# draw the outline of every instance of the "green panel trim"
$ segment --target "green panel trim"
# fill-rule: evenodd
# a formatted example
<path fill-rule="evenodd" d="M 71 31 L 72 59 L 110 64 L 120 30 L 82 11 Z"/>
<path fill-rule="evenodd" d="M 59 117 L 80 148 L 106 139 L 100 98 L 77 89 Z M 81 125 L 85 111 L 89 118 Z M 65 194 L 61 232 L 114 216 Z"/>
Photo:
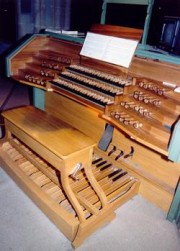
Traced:
<path fill-rule="evenodd" d="M 174 64 L 180 65 L 180 58 L 179 56 L 171 55 L 167 52 L 158 49 L 154 49 L 152 46 L 148 45 L 139 44 L 135 52 L 135 56 L 136 55 L 143 58 L 147 58 L 155 60 L 160 60 L 158 61 L 166 62 Z"/>
<path fill-rule="evenodd" d="M 170 142 L 168 150 L 169 154 L 168 159 L 172 160 L 170 161 L 179 162 L 180 164 L 180 121 L 178 121 L 175 125 L 173 131 Z"/>
<path fill-rule="evenodd" d="M 100 22 L 101 24 L 105 24 L 106 16 L 107 5 L 105 1 L 104 2 L 102 6 L 101 18 Z"/>
<path fill-rule="evenodd" d="M 147 13 L 144 26 L 144 30 L 142 40 L 142 42 L 140 43 L 145 44 L 147 43 L 147 39 L 149 31 L 150 24 L 152 13 L 153 6 L 154 4 L 154 0 L 149 0 L 148 8 L 147 9 Z"/>
<path fill-rule="evenodd" d="M 143 4 L 148 5 L 149 0 L 105 0 L 102 2 L 107 3 L 117 3 L 132 4 Z"/>
<path fill-rule="evenodd" d="M 45 110 L 45 91 L 41 89 L 37 88 L 34 87 L 33 90 L 33 105 L 38 108 L 44 110 Z"/>
<path fill-rule="evenodd" d="M 167 217 L 168 220 L 172 222 L 173 221 L 175 221 L 178 225 L 180 222 L 180 181 L 179 181 L 176 191 L 174 198 L 169 211 Z"/>
<path fill-rule="evenodd" d="M 105 24 L 106 23 L 106 19 L 107 5 L 109 3 L 114 3 L 121 4 L 119 3 L 124 4 L 122 3 L 127 4 L 147 5 L 150 4 L 151 6 L 151 2 L 155 0 L 104 0 L 102 6 L 101 18 L 100 22 L 101 24 Z M 151 11 L 151 8 L 148 10 Z M 148 23 L 147 24 L 148 26 Z"/>

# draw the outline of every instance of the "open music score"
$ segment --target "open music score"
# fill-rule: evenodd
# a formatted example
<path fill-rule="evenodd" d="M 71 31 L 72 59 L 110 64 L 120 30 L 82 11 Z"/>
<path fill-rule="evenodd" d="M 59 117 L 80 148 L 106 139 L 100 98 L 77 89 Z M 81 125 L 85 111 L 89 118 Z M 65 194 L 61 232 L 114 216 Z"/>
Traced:
<path fill-rule="evenodd" d="M 103 61 L 121 66 L 127 68 L 129 67 L 133 57 L 136 48 L 138 44 L 138 41 L 130 39 L 120 38 L 99 34 L 88 32 L 85 39 L 80 55 L 81 55 Z"/>

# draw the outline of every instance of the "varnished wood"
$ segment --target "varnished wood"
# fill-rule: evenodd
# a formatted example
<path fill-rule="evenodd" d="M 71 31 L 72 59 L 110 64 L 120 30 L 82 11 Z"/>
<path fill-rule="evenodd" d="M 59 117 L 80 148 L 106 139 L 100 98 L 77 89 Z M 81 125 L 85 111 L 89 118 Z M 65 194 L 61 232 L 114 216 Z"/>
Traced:
<path fill-rule="evenodd" d="M 110 168 L 108 173 L 97 169 L 97 167 L 92 165 L 93 152 L 95 145 L 94 141 L 84 134 L 58 118 L 34 107 L 29 106 L 10 110 L 2 113 L 5 119 L 6 132 L 6 136 L 1 145 L 1 151 L 0 160 L 4 168 L 15 180 L 22 188 L 54 222 L 57 218 L 57 209 L 61 213 L 61 217 L 55 223 L 62 232 L 72 241 L 72 245 L 76 247 L 82 243 L 85 239 L 98 228 L 113 219 L 115 215 L 114 210 L 120 205 L 137 193 L 139 185 L 138 181 L 127 174 L 127 178 L 118 178 L 117 183 L 108 175 L 113 173 L 113 169 Z M 81 163 L 80 168 L 76 171 L 77 163 Z M 71 225 L 71 216 L 74 219 Z M 55 211 L 52 210 L 55 203 Z M 70 218 L 67 220 L 68 214 Z"/>
<path fill-rule="evenodd" d="M 71 126 L 55 117 L 51 116 L 52 115 L 47 114 L 43 111 L 30 106 L 25 107 L 9 110 L 2 114 L 7 120 L 13 124 L 17 124 L 19 129 L 23 131 L 30 136 L 36 139 L 43 147 L 47 148 L 61 159 L 64 159 L 75 152 L 80 152 L 83 148 L 83 150 L 94 144 L 92 140 L 77 130 L 76 130 Z M 58 138 L 62 140 L 55 140 Z M 69 141 L 71 143 L 69 146 Z"/>
<path fill-rule="evenodd" d="M 137 77 L 145 77 L 150 79 L 154 79 L 158 81 L 162 81 L 167 82 L 180 86 L 179 81 L 180 76 L 179 65 L 172 64 L 159 61 L 160 60 L 155 60 L 144 58 L 139 57 L 135 56 L 129 69 L 129 73 L 132 74 Z"/>
<path fill-rule="evenodd" d="M 143 33 L 143 31 L 142 29 L 138 29 L 127 27 L 126 27 L 111 25 L 95 24 L 91 26 L 91 31 L 95 33 L 99 33 L 105 35 L 113 36 L 123 38 L 136 40 L 140 41 L 141 37 Z"/>

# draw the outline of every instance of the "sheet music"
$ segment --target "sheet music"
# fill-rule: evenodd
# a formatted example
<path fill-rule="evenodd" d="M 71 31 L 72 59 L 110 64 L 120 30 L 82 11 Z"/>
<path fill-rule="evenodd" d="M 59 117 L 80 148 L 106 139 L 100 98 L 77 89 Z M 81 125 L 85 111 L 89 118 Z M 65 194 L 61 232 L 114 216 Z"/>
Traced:
<path fill-rule="evenodd" d="M 110 36 L 92 33 L 88 32 L 80 54 L 81 55 L 100 60 L 122 66 L 128 68 L 131 62 L 136 48 L 138 44 L 138 41 Z"/>

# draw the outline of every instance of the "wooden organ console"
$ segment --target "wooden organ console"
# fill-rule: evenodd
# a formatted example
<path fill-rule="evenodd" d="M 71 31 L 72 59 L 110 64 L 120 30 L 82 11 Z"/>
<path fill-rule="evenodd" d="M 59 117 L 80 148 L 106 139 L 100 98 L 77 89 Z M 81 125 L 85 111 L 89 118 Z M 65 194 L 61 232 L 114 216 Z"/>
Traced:
<path fill-rule="evenodd" d="M 86 57 L 80 56 L 82 44 L 51 36 L 50 35 L 34 35 L 8 57 L 8 68 L 10 77 L 20 82 L 42 90 L 45 102 L 45 111 L 33 106 L 22 107 L 3 112 L 5 123 L 6 135 L 1 141 L 1 150 L 0 157 L 1 165 L 42 210 L 56 225 L 72 243 L 73 247 L 78 247 L 90 234 L 107 222 L 111 221 L 115 216 L 114 210 L 138 193 L 167 212 L 171 204 L 180 173 L 180 165 L 168 160 L 168 146 L 171 139 L 173 127 L 179 118 L 180 108 L 179 94 L 174 92 L 173 88 L 162 84 L 172 78 L 174 83 L 178 84 L 178 67 L 135 57 L 128 71 L 119 66 Z M 127 29 L 131 37 L 133 31 Z M 106 143 L 102 148 L 100 142 Z"/>

